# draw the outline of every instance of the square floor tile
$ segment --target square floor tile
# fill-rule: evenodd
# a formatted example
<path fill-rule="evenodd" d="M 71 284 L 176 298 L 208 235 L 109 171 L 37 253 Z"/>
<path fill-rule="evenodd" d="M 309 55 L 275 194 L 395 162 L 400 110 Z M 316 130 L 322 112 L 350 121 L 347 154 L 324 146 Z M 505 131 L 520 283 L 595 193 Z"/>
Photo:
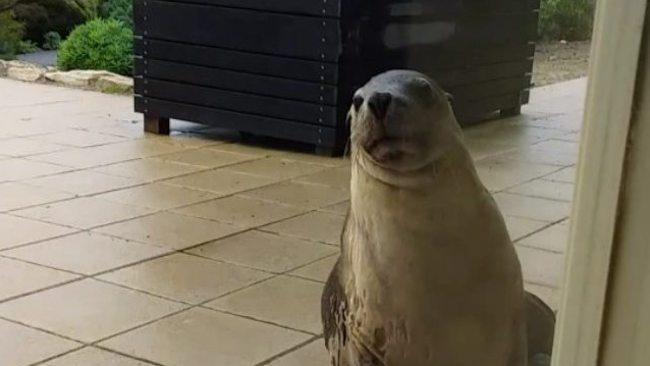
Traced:
<path fill-rule="evenodd" d="M 512 241 L 516 241 L 537 231 L 550 224 L 550 222 L 529 219 L 521 217 L 505 216 L 504 219 Z"/>
<path fill-rule="evenodd" d="M 103 194 L 96 196 L 98 198 L 113 202 L 147 207 L 160 210 L 189 205 L 190 204 L 210 200 L 218 196 L 209 192 L 194 190 L 157 183 L 150 184 L 124 189 Z"/>
<path fill-rule="evenodd" d="M 535 220 L 554 222 L 565 218 L 569 216 L 571 209 L 571 203 L 550 200 L 532 197 L 503 193 L 499 193 L 494 196 L 497 203 L 502 212 L 507 216 L 523 217 Z"/>
<path fill-rule="evenodd" d="M 132 178 L 120 177 L 84 170 L 65 173 L 44 177 L 32 179 L 24 182 L 34 186 L 54 189 L 63 192 L 80 195 L 86 195 L 95 194 L 141 184 L 140 181 Z"/>
<path fill-rule="evenodd" d="M 78 277 L 68 273 L 15 260 L 0 257 L 0 282 L 3 286 L 0 286 L 0 301 L 13 297 L 25 294 L 61 283 L 73 280 Z"/>
<path fill-rule="evenodd" d="M 223 195 L 231 194 L 263 186 L 271 183 L 275 180 L 271 178 L 241 173 L 223 169 L 213 170 L 200 172 L 172 179 L 165 181 L 166 184 L 201 190 L 208 191 Z"/>
<path fill-rule="evenodd" d="M 336 188 L 347 190 L 350 190 L 351 172 L 351 168 L 346 165 L 346 166 L 325 170 L 309 175 L 298 178 L 296 181 L 317 184 L 321 184 Z"/>
<path fill-rule="evenodd" d="M 321 211 L 339 215 L 342 216 L 346 216 L 348 213 L 350 209 L 350 201 L 346 201 L 327 206 L 320 209 L 318 210 Z"/>
<path fill-rule="evenodd" d="M 169 366 L 213 366 L 217 365 L 238 366 L 256 365 L 283 351 L 309 339 L 309 335 L 254 321 L 231 315 L 219 313 L 213 310 L 197 308 L 167 318 L 106 341 L 101 344 L 102 346 Z"/>
<path fill-rule="evenodd" d="M 518 242 L 518 245 L 543 249 L 554 252 L 563 253 L 567 251 L 569 232 L 569 220 L 563 222 L 544 229 Z"/>
<path fill-rule="evenodd" d="M 310 343 L 275 360 L 268 365 L 271 366 L 325 366 L 330 365 L 330 356 L 325 346 L 325 341 L 321 338 L 319 338 Z"/>
<path fill-rule="evenodd" d="M 0 250 L 14 247 L 46 239 L 60 236 L 74 232 L 75 230 L 70 228 L 23 218 L 0 214 L 0 233 L 3 233 L 0 237 Z"/>
<path fill-rule="evenodd" d="M 334 245 L 339 245 L 345 218 L 339 215 L 316 211 L 308 213 L 304 215 L 288 219 L 262 228 L 265 231 L 269 231 L 281 234 Z"/>
<path fill-rule="evenodd" d="M 561 253 L 556 253 L 534 248 L 525 247 L 517 245 L 516 248 L 521 264 L 525 282 L 552 287 L 559 287 L 562 283 L 565 261 L 565 256 Z"/>
<path fill-rule="evenodd" d="M 322 327 L 320 313 L 320 307 L 323 284 L 312 281 L 286 276 L 279 276 L 205 304 L 209 307 L 292 328 L 317 334 L 322 334 Z"/>
<path fill-rule="evenodd" d="M 11 159 L 0 160 L 0 182 L 9 181 L 14 181 L 27 179 L 35 177 L 55 174 L 71 170 L 71 168 L 61 166 L 52 164 L 22 159 L 15 158 Z"/>
<path fill-rule="evenodd" d="M 131 218 L 152 212 L 152 209 L 136 206 L 115 203 L 91 197 L 85 197 L 36 207 L 13 212 L 19 216 L 85 229 Z"/>
<path fill-rule="evenodd" d="M 191 250 L 189 252 L 202 256 L 240 265 L 278 273 L 284 272 L 317 260 L 337 252 L 335 248 L 320 244 L 252 230 L 247 232 L 212 242 Z"/>
<path fill-rule="evenodd" d="M 186 215 L 220 221 L 236 225 L 242 227 L 255 227 L 284 219 L 290 217 L 295 216 L 305 211 L 305 209 L 273 202 L 264 201 L 242 196 L 231 196 L 174 210 L 177 212 Z"/>
<path fill-rule="evenodd" d="M 482 182 L 490 191 L 499 191 L 531 180 L 545 175 L 558 170 L 558 166 L 519 162 L 514 160 L 510 160 L 501 158 L 491 158 L 480 161 L 476 164 L 477 170 Z"/>
<path fill-rule="evenodd" d="M 326 206 L 349 199 L 349 192 L 344 190 L 325 186 L 305 183 L 293 182 L 284 182 L 244 193 L 247 196 L 264 200 L 282 203 L 312 209 Z"/>
<path fill-rule="evenodd" d="M 208 149 L 193 149 L 175 153 L 158 156 L 157 159 L 179 163 L 201 166 L 207 168 L 214 168 L 242 162 L 249 160 L 258 159 L 255 155 L 242 154 Z"/>
<path fill-rule="evenodd" d="M 43 187 L 37 187 L 22 183 L 16 182 L 7 182 L 5 183 L 0 183 L 0 198 L 0 211 L 5 211 L 43 204 L 75 197 L 71 194 L 62 192 Z"/>
<path fill-rule="evenodd" d="M 211 150 L 222 151 L 241 154 L 252 155 L 261 158 L 268 157 L 274 155 L 278 155 L 282 153 L 282 151 L 275 150 L 269 147 L 250 145 L 234 142 L 236 143 L 231 143 L 221 144 L 216 146 L 206 147 Z"/>
<path fill-rule="evenodd" d="M 577 173 L 576 168 L 574 165 L 573 167 L 569 167 L 552 174 L 545 176 L 544 179 L 548 180 L 569 183 L 575 183 L 577 178 Z"/>
<path fill-rule="evenodd" d="M 3 341 L 0 344 L 0 364 L 10 366 L 27 366 L 54 356 L 58 355 L 81 346 L 81 344 L 27 327 L 0 319 L 0 337 Z"/>
<path fill-rule="evenodd" d="M 561 182 L 556 182 L 542 179 L 538 179 L 531 182 L 526 183 L 507 190 L 508 192 L 535 197 L 550 199 L 568 202 L 572 201 L 574 190 L 574 184 Z"/>
<path fill-rule="evenodd" d="M 350 158 L 345 156 L 339 157 L 334 157 L 322 155 L 317 154 L 312 151 L 285 151 L 276 155 L 282 159 L 306 162 L 308 163 L 321 165 L 327 167 L 337 167 L 345 165 L 350 163 Z"/>
<path fill-rule="evenodd" d="M 277 180 L 283 180 L 288 179 L 322 170 L 324 169 L 323 166 L 304 162 L 287 160 L 276 157 L 269 157 L 271 158 L 260 159 L 253 161 L 230 166 L 226 168 L 228 170 L 271 178 Z"/>
<path fill-rule="evenodd" d="M 121 142 L 127 140 L 123 137 L 113 136 L 109 135 L 73 129 L 63 131 L 45 135 L 35 136 L 30 139 L 37 141 L 43 141 L 56 144 L 77 147 L 88 147 Z"/>
<path fill-rule="evenodd" d="M 21 157 L 46 153 L 66 149 L 65 146 L 58 145 L 40 141 L 36 141 L 25 138 L 11 138 L 9 139 L 4 139 L 0 145 L 0 154 L 15 157 Z"/>
<path fill-rule="evenodd" d="M 152 364 L 143 362 L 124 356 L 92 347 L 86 347 L 80 350 L 70 353 L 50 361 L 43 364 L 43 366 L 149 366 Z"/>
<path fill-rule="evenodd" d="M 182 164 L 147 158 L 107 165 L 93 169 L 99 172 L 117 176 L 135 178 L 144 181 L 152 181 L 179 176 L 195 172 L 204 169 L 201 167 Z"/>
<path fill-rule="evenodd" d="M 188 303 L 197 304 L 209 300 L 259 281 L 270 276 L 266 273 L 246 268 L 186 254 L 173 254 L 103 275 L 101 279 L 172 299 Z"/>
<path fill-rule="evenodd" d="M 334 255 L 327 258 L 318 261 L 290 272 L 291 275 L 297 276 L 325 283 L 329 277 L 331 272 L 339 258 L 339 255 Z"/>
<path fill-rule="evenodd" d="M 90 279 L 86 279 L 4 303 L 0 305 L 0 316 L 75 339 L 87 342 L 93 342 L 159 318 L 171 313 L 182 309 L 184 305 L 113 285 Z M 56 306 L 42 306 L 45 304 L 56 304 Z"/>
<path fill-rule="evenodd" d="M 82 274 L 90 275 L 164 254 L 169 251 L 162 248 L 151 245 L 129 241 L 95 233 L 83 232 L 26 246 L 3 252 L 6 256 Z"/>
<path fill-rule="evenodd" d="M 540 142 L 530 146 L 535 149 L 555 151 L 571 154 L 578 155 L 579 151 L 579 143 L 575 142 L 554 139 L 550 139 L 545 141 Z"/>
<path fill-rule="evenodd" d="M 148 243 L 172 249 L 182 249 L 215 240 L 242 230 L 241 228 L 232 225 L 166 212 L 161 212 L 156 214 L 135 219 L 99 228 L 96 231 L 127 239 Z"/>
<path fill-rule="evenodd" d="M 500 156 L 501 158 L 519 161 L 522 162 L 548 164 L 546 165 L 566 166 L 576 164 L 578 160 L 578 155 L 559 151 L 545 150 L 533 149 L 529 147 L 525 147 Z"/>

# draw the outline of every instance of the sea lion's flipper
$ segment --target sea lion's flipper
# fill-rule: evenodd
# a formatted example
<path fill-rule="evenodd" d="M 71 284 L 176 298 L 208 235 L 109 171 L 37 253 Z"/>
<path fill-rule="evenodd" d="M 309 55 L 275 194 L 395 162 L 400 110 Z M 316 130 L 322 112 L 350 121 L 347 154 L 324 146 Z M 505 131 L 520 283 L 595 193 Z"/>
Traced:
<path fill-rule="evenodd" d="M 340 261 L 337 261 L 329 277 L 324 289 L 321 299 L 321 314 L 323 326 L 325 344 L 331 356 L 331 366 L 345 366 L 348 364 L 342 360 L 345 347 L 348 342 L 348 334 L 345 321 L 347 317 L 347 302 L 343 288 L 340 282 L 339 273 Z"/>
<path fill-rule="evenodd" d="M 528 341 L 528 354 L 531 366 L 540 366 L 544 365 L 543 360 L 546 356 L 549 360 L 552 352 L 555 324 L 555 314 L 550 307 L 539 298 L 533 294 L 526 292 L 527 337 Z"/>

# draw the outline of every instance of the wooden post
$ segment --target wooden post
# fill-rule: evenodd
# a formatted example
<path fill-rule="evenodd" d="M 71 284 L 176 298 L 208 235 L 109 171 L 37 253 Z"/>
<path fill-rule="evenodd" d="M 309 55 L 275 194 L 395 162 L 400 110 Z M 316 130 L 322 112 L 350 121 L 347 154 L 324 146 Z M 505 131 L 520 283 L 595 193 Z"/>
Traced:
<path fill-rule="evenodd" d="M 147 114 L 144 114 L 144 128 L 145 132 L 164 135 L 168 135 L 170 132 L 170 123 L 169 118 L 164 118 Z"/>

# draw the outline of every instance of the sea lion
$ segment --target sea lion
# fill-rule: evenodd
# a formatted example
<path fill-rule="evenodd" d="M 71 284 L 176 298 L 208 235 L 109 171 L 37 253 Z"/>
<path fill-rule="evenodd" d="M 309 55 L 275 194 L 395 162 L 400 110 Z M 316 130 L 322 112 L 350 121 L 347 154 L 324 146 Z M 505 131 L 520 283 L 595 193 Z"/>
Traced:
<path fill-rule="evenodd" d="M 342 234 L 340 256 L 323 291 L 322 310 L 325 342 L 334 366 L 524 366 L 541 351 L 550 353 L 547 334 L 542 334 L 528 355 L 527 314 L 548 316 L 540 321 L 552 333 L 553 313 L 524 291 L 521 268 L 501 214 L 492 197 L 480 181 L 462 138 L 462 133 L 444 91 L 430 78 L 414 71 L 396 70 L 376 76 L 355 93 L 348 117 L 351 128 L 351 205 Z"/>

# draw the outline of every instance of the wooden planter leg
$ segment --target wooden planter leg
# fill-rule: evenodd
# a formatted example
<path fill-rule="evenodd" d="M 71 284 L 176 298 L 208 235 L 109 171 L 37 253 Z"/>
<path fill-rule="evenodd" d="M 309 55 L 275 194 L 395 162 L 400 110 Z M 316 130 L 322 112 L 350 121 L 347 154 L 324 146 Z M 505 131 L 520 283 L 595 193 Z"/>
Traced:
<path fill-rule="evenodd" d="M 168 135 L 170 132 L 170 123 L 169 118 L 163 118 L 155 116 L 144 114 L 144 128 L 145 132 L 164 135 Z"/>

